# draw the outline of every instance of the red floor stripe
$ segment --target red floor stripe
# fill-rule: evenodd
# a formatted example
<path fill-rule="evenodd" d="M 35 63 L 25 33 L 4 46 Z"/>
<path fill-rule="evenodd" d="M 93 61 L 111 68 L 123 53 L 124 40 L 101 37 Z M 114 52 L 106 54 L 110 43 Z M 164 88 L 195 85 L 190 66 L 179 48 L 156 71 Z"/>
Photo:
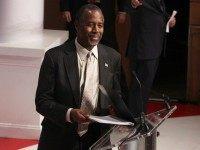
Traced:
<path fill-rule="evenodd" d="M 36 140 L 32 140 L 22 139 L 6 138 L 0 138 L 0 150 L 15 150 L 26 147 L 37 144 L 39 142 Z"/>
<path fill-rule="evenodd" d="M 177 106 L 177 110 L 173 113 L 171 117 L 175 117 L 188 116 L 200 115 L 200 105 L 184 104 L 177 103 L 173 103 L 170 105 L 175 105 Z M 165 108 L 165 104 L 162 102 L 149 102 L 148 105 L 148 113 L 158 110 Z"/>

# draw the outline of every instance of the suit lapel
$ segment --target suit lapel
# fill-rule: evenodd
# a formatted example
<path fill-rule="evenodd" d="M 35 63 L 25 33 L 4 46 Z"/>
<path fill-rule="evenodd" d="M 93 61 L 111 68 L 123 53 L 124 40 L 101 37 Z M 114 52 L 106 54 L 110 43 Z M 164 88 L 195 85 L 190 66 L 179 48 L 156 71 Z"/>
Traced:
<path fill-rule="evenodd" d="M 79 79 L 78 64 L 76 50 L 74 42 L 75 41 L 71 42 L 67 45 L 66 45 L 64 50 L 66 55 L 65 55 L 63 59 L 65 67 L 68 77 L 72 90 L 76 105 L 79 107 L 80 107 L 80 84 Z"/>
<path fill-rule="evenodd" d="M 107 79 L 109 71 L 108 70 L 109 65 L 107 55 L 107 51 L 106 53 L 105 48 L 104 50 L 100 44 L 98 47 L 98 55 L 99 59 L 98 57 L 99 63 L 99 84 L 103 85 L 106 89 L 107 87 Z"/>
<path fill-rule="evenodd" d="M 109 81 L 108 83 L 109 77 L 109 67 L 110 67 L 108 56 L 106 50 L 100 45 L 98 45 L 98 52 L 99 68 L 99 84 L 103 85 L 107 91 L 109 88 Z M 108 109 L 109 103 L 107 96 L 103 95 L 101 91 L 99 91 L 99 96 L 97 108 L 97 112 L 101 112 L 99 113 L 104 114 L 104 111 Z"/>
<path fill-rule="evenodd" d="M 162 15 L 161 5 L 160 5 L 158 0 L 151 0 L 153 1 L 148 2 L 150 1 L 143 1 L 143 6 L 148 9 L 154 12 L 155 13 L 160 15 L 161 13 Z"/>
<path fill-rule="evenodd" d="M 165 1 L 161 0 L 155 0 L 156 5 L 158 9 L 158 11 L 163 12 L 164 12 L 164 7 L 163 2 Z"/>

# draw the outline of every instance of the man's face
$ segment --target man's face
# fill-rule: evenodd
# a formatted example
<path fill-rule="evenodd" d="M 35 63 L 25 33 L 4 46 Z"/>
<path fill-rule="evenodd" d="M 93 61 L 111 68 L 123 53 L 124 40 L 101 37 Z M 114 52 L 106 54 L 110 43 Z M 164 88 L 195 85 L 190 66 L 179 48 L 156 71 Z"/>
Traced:
<path fill-rule="evenodd" d="M 102 37 L 103 32 L 104 28 L 104 19 L 102 14 L 101 13 L 101 12 L 94 10 L 86 10 L 85 14 L 84 15 L 84 19 L 76 23 L 77 37 L 78 42 L 84 47 L 88 49 L 89 50 L 91 50 L 94 46 L 98 44 Z"/>

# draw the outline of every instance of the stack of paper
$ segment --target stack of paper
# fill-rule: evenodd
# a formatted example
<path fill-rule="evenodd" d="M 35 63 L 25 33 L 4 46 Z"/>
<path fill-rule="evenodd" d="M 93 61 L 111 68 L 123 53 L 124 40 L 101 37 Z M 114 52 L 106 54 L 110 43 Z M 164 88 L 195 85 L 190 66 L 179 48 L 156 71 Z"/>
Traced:
<path fill-rule="evenodd" d="M 133 126 L 134 124 L 134 123 L 126 121 L 116 117 L 112 116 L 96 116 L 90 115 L 89 118 L 92 122 L 93 121 L 100 123 L 106 124 L 121 125 L 126 125 Z"/>

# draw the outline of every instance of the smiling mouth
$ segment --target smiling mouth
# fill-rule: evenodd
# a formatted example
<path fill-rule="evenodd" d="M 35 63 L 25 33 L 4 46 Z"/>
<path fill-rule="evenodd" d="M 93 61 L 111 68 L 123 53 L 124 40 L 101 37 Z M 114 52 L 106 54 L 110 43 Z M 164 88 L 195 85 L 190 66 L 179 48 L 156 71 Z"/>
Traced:
<path fill-rule="evenodd" d="M 93 40 L 99 40 L 100 38 L 100 36 L 90 36 L 90 39 Z"/>
<path fill-rule="evenodd" d="M 91 37 L 92 40 L 99 40 L 99 37 Z"/>
<path fill-rule="evenodd" d="M 90 40 L 95 41 L 99 41 L 100 39 L 99 35 L 98 37 L 90 37 Z"/>

